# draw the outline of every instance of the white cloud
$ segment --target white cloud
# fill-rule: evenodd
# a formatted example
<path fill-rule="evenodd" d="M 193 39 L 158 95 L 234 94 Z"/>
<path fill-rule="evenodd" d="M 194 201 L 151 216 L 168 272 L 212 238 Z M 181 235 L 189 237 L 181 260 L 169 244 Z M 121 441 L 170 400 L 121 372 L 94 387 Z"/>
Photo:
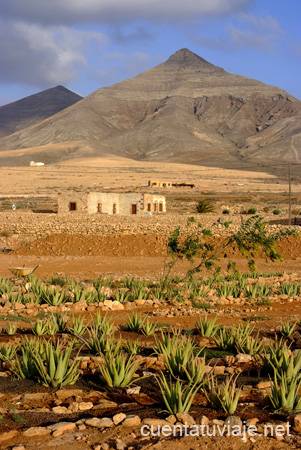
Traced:
<path fill-rule="evenodd" d="M 0 81 L 4 83 L 22 83 L 44 87 L 48 87 L 57 84 L 65 84 L 72 80 L 76 79 L 78 68 L 86 64 L 86 60 L 84 54 L 85 47 L 90 41 L 97 42 L 101 47 L 105 44 L 107 39 L 103 34 L 99 33 L 75 30 L 62 26 L 50 28 L 23 22 L 17 22 L 3 21 L 0 25 L 0 58 L 1 62 Z"/>
<path fill-rule="evenodd" d="M 272 51 L 275 45 L 280 36 L 285 33 L 281 28 L 276 20 L 272 16 L 259 17 L 252 14 L 244 14 L 239 17 L 243 25 L 243 29 L 236 27 L 232 25 L 229 29 L 229 35 L 231 40 L 235 45 L 244 47 L 255 48 L 265 51 Z"/>
<path fill-rule="evenodd" d="M 2 16 L 26 20 L 31 22 L 49 24 L 74 24 L 91 22 L 96 23 L 103 23 L 126 22 L 138 19 L 165 21 L 189 19 L 194 18 L 201 15 L 218 17 L 233 13 L 245 11 L 255 0 L 187 0 L 184 2 L 180 0 L 74 0 L 54 0 L 50 1 L 36 0 L 10 0 L 0 7 Z"/>
<path fill-rule="evenodd" d="M 124 80 L 125 77 L 129 78 L 137 75 L 162 61 L 162 57 L 159 55 L 150 55 L 144 52 L 136 52 L 126 55 L 120 52 L 114 52 L 107 54 L 102 55 L 102 61 L 104 68 L 99 69 L 95 75 L 95 77 L 101 85 L 110 85 Z"/>

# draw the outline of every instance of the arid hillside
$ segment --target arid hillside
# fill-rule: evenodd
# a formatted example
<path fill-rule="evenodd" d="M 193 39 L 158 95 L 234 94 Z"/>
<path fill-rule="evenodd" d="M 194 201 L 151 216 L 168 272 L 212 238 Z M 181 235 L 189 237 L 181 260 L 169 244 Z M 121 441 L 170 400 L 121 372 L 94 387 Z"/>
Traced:
<path fill-rule="evenodd" d="M 0 107 L 0 138 L 14 133 L 37 123 L 61 111 L 82 99 L 82 97 L 62 86 L 58 86 L 43 91 L 6 105 Z"/>
<path fill-rule="evenodd" d="M 286 162 L 299 163 L 301 158 L 299 143 L 301 139 L 301 102 L 279 88 L 268 86 L 258 81 L 225 72 L 185 48 L 175 53 L 165 62 L 131 79 L 96 91 L 76 104 L 36 125 L 13 134 L 0 140 L 1 155 L 0 160 L 3 165 L 27 165 L 33 154 L 37 154 L 50 164 L 81 157 L 100 157 L 115 155 L 141 161 L 165 161 L 224 167 L 242 167 L 247 163 L 266 165 Z"/>

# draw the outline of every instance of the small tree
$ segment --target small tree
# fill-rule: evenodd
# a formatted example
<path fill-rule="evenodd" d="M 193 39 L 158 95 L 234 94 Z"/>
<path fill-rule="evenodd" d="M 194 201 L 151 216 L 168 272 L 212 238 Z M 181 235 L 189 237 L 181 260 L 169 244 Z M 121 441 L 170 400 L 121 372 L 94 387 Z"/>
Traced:
<path fill-rule="evenodd" d="M 256 215 L 251 217 L 242 225 L 238 231 L 228 236 L 217 245 L 211 243 L 206 241 L 207 230 L 203 229 L 201 224 L 192 217 L 188 219 L 188 227 L 193 223 L 197 224 L 197 228 L 192 231 L 188 236 L 182 236 L 180 226 L 173 231 L 168 240 L 167 249 L 167 258 L 164 265 L 163 283 L 164 287 L 171 271 L 178 261 L 187 260 L 193 264 L 196 258 L 198 258 L 196 265 L 189 270 L 183 280 L 199 272 L 203 269 L 220 271 L 219 256 L 221 252 L 231 245 L 235 245 L 241 254 L 248 258 L 254 258 L 261 250 L 269 261 L 282 261 L 282 257 L 278 252 L 276 248 L 276 243 L 279 238 L 287 235 L 296 234 L 294 230 L 281 230 L 276 233 L 268 234 L 266 227 L 267 223 L 263 222 L 263 218 Z M 253 260 L 249 259 L 252 265 Z"/>

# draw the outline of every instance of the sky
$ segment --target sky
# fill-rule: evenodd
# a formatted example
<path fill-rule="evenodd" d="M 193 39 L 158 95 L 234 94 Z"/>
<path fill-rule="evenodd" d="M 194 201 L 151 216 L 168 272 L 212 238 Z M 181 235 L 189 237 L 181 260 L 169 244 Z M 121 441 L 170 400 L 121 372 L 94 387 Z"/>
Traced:
<path fill-rule="evenodd" d="M 61 84 L 84 97 L 102 87 L 123 81 L 167 60 L 171 54 L 182 48 L 187 48 L 213 64 L 223 68 L 228 72 L 256 79 L 270 85 L 278 86 L 301 100 L 301 0 L 101 0 L 0 0 L 0 106 Z"/>

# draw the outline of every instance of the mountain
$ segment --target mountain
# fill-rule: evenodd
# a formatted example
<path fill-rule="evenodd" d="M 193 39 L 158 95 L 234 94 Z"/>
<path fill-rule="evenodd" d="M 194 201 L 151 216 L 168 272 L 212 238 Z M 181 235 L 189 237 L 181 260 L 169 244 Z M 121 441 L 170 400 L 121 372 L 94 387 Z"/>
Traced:
<path fill-rule="evenodd" d="M 28 164 L 33 154 L 48 164 L 79 157 L 117 155 L 137 160 L 154 161 L 185 162 L 194 164 L 233 167 L 246 163 L 271 165 L 281 162 L 301 162 L 301 102 L 278 87 L 269 86 L 252 79 L 230 74 L 186 49 L 182 49 L 173 54 L 167 61 L 135 77 L 109 87 L 101 88 L 70 107 L 37 124 L 1 139 L 0 144 L 1 150 L 29 149 L 16 152 L 0 152 L 0 162 L 9 165 Z"/>
<path fill-rule="evenodd" d="M 49 89 L 43 91 L 6 105 L 0 107 L 0 137 L 6 136 L 39 122 L 61 111 L 82 99 L 82 97 L 69 90 L 62 86 L 57 86 L 57 87 Z"/>

